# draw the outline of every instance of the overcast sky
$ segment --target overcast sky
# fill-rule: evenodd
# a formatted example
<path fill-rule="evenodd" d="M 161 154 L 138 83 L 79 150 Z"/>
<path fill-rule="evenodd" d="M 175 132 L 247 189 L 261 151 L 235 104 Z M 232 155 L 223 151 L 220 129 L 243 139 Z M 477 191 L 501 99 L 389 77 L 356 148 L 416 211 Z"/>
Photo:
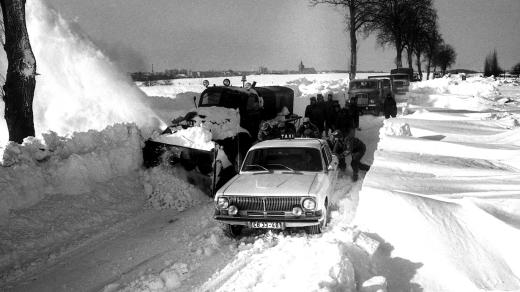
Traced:
<path fill-rule="evenodd" d="M 271 69 L 296 69 L 301 59 L 306 67 L 314 67 L 318 70 L 349 69 L 349 43 L 343 11 L 326 5 L 311 7 L 307 0 L 87 0 L 44 0 L 69 20 L 75 21 L 94 41 L 129 71 L 150 70 L 153 63 L 156 71 L 177 68 L 200 70 L 222 69 L 255 70 L 261 65 Z M 441 32 L 446 42 L 452 45 L 458 54 L 454 68 L 464 68 L 482 70 L 485 56 L 496 48 L 500 65 L 507 70 L 520 61 L 520 0 L 434 0 L 438 13 Z M 384 49 L 376 46 L 372 36 L 359 42 L 358 70 L 387 70 L 394 67 L 395 50 L 390 47 Z"/>

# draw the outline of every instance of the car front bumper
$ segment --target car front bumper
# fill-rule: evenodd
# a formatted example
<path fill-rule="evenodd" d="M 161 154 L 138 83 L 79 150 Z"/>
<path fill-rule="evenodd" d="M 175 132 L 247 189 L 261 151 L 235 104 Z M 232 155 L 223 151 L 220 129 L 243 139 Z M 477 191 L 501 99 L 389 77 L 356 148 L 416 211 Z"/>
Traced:
<path fill-rule="evenodd" d="M 293 227 L 302 227 L 318 225 L 322 219 L 322 211 L 315 211 L 312 215 L 292 216 L 251 216 L 239 215 L 235 216 L 215 214 L 214 219 L 222 223 L 233 225 L 251 226 L 251 222 L 282 222 L 284 227 L 290 228 Z"/>

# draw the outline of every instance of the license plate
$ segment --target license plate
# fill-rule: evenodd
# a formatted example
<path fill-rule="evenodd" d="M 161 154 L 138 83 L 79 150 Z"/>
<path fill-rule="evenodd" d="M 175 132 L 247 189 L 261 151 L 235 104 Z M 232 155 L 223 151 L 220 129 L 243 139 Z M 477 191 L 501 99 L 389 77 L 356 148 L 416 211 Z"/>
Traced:
<path fill-rule="evenodd" d="M 255 228 L 276 229 L 283 229 L 283 226 L 284 228 L 283 222 L 264 222 L 254 221 L 249 223 L 250 226 L 248 227 Z"/>

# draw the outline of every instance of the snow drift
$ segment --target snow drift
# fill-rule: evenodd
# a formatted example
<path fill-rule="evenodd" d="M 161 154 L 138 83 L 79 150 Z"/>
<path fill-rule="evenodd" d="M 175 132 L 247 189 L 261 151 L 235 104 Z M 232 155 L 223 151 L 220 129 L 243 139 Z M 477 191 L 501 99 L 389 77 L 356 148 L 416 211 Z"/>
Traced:
<path fill-rule="evenodd" d="M 69 138 L 59 136 L 55 133 L 44 134 L 43 141 L 36 139 L 27 139 L 22 145 L 14 143 L 8 144 L 5 150 L 3 163 L 0 169 L 0 177 L 2 177 L 2 186 L 0 190 L 0 217 L 5 218 L 9 210 L 31 206 L 47 195 L 58 194 L 75 195 L 93 192 L 99 182 L 107 182 L 115 178 L 128 175 L 132 172 L 140 170 L 142 163 L 142 156 L 141 147 L 142 139 L 136 126 L 131 124 L 117 124 L 106 128 L 102 132 L 94 131 L 76 133 Z"/>
<path fill-rule="evenodd" d="M 376 234 L 387 244 L 392 246 L 392 255 L 422 264 L 411 280 L 426 291 L 507 291 L 520 289 L 520 264 L 518 260 L 516 247 L 520 245 L 520 204 L 517 199 L 520 194 L 520 155 L 518 114 L 494 111 L 502 108 L 500 102 L 501 94 L 497 91 L 499 83 L 491 79 L 471 78 L 465 82 L 450 77 L 416 84 L 409 94 L 409 105 L 414 105 L 415 113 L 386 121 L 380 133 L 380 140 L 371 169 L 365 178 L 354 224 L 358 225 L 364 231 Z M 396 284 L 396 279 L 389 278 L 389 287 Z"/>

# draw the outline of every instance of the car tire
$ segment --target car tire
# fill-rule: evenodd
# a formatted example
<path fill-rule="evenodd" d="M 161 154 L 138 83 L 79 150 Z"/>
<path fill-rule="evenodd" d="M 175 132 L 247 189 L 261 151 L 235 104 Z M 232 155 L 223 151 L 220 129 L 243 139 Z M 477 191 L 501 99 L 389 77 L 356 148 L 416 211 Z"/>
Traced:
<path fill-rule="evenodd" d="M 243 228 L 243 226 L 241 225 L 235 225 L 227 224 L 223 224 L 222 228 L 224 232 L 224 233 L 227 237 L 234 238 L 238 237 L 240 235 Z"/>
<path fill-rule="evenodd" d="M 325 212 L 323 220 L 318 223 L 320 224 L 307 227 L 307 230 L 308 234 L 320 234 L 324 231 L 323 230 L 328 223 L 330 219 L 329 216 L 328 204 L 327 203 L 324 207 Z"/>

